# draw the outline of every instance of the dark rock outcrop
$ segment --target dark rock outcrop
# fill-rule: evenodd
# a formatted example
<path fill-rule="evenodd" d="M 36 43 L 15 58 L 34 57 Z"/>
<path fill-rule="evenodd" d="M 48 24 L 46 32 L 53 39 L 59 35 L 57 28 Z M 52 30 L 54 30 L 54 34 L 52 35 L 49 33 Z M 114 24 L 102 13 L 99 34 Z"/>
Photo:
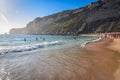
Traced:
<path fill-rule="evenodd" d="M 27 26 L 23 28 L 19 29 L 12 29 L 10 30 L 10 34 L 75 34 L 88 33 L 92 33 L 109 32 L 119 32 L 120 30 L 120 0 L 100 0 L 96 2 L 93 2 L 89 5 L 85 7 L 79 8 L 74 10 L 70 10 L 57 13 L 52 15 L 46 16 L 42 18 L 39 18 L 39 17 L 27 24 Z"/>

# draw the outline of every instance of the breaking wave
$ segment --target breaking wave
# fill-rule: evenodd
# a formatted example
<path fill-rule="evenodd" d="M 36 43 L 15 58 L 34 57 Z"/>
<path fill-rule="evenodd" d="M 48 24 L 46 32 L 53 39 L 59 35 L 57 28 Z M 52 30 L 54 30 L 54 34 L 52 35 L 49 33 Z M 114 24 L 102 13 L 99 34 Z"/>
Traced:
<path fill-rule="evenodd" d="M 19 52 L 30 51 L 42 48 L 55 46 L 58 45 L 62 45 L 62 42 L 58 41 L 55 41 L 51 42 L 44 42 L 40 44 L 33 44 L 29 45 L 17 46 L 4 48 L 0 49 L 0 54 L 14 53 Z"/>

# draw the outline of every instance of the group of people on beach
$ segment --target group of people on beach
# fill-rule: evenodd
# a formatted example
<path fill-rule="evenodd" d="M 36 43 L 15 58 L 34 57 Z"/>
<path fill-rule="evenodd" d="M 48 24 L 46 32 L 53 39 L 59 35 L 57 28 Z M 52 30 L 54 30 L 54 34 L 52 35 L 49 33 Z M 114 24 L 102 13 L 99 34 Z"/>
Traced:
<path fill-rule="evenodd" d="M 120 33 L 105 33 L 97 35 L 101 38 L 108 38 L 115 39 L 119 39 L 120 37 Z"/>

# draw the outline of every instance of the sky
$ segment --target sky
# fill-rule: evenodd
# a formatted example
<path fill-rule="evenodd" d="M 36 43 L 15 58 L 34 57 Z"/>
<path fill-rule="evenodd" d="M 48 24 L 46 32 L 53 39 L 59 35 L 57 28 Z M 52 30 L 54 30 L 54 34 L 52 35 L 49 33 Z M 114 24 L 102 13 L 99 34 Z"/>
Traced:
<path fill-rule="evenodd" d="M 33 20 L 37 17 L 42 17 L 53 14 L 54 13 L 60 12 L 65 10 L 69 10 L 82 7 L 87 5 L 91 3 L 92 2 L 98 1 L 96 0 L 0 0 L 0 34 L 3 33 L 7 32 L 10 30 L 8 29 L 14 28 L 18 28 L 25 27 L 29 22 Z"/>

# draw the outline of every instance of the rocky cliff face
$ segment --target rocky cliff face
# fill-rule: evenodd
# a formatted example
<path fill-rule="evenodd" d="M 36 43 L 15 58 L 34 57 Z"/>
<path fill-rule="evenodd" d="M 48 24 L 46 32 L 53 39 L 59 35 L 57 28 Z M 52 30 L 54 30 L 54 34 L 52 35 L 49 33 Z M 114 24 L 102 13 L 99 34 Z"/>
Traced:
<path fill-rule="evenodd" d="M 57 13 L 52 15 L 46 16 L 42 18 L 39 18 L 39 17 L 27 24 L 27 26 L 23 28 L 19 29 L 12 29 L 10 30 L 10 34 L 75 34 L 88 33 L 92 33 L 109 32 L 119 32 L 120 30 L 120 0 L 99 0 L 98 2 L 94 2 L 87 6 L 82 8 L 77 8 L 79 9 L 65 11 Z"/>

